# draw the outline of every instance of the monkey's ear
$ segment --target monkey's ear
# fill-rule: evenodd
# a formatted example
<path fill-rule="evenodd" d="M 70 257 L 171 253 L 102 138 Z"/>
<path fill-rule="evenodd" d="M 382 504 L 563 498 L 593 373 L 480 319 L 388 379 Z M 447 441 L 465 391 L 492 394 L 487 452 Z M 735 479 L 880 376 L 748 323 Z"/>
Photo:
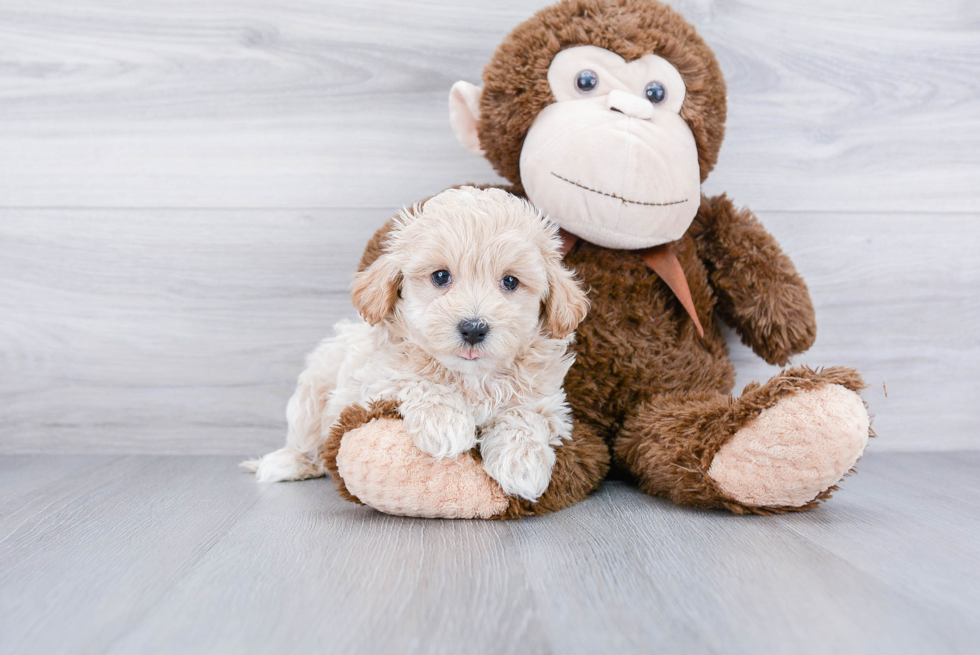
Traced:
<path fill-rule="evenodd" d="M 371 325 L 379 323 L 392 312 L 399 297 L 399 291 L 402 280 L 401 273 L 391 260 L 390 255 L 384 254 L 376 260 L 367 268 L 356 275 L 351 285 L 351 299 L 354 306 L 363 319 Z"/>
<path fill-rule="evenodd" d="M 479 119 L 479 105 L 483 89 L 465 81 L 458 81 L 452 87 L 449 98 L 449 110 L 450 124 L 454 133 L 461 144 L 469 151 L 480 156 L 484 156 L 484 152 L 480 145 L 477 130 L 477 126 Z"/>

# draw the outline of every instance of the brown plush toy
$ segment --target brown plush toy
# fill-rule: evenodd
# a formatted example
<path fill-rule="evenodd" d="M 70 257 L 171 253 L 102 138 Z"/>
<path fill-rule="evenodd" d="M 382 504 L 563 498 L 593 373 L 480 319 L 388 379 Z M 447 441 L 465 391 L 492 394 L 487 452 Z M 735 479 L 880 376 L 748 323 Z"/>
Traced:
<path fill-rule="evenodd" d="M 391 513 L 425 516 L 511 518 L 559 510 L 588 496 L 612 467 L 630 476 L 645 492 L 691 506 L 761 514 L 810 509 L 827 498 L 862 454 L 870 433 L 860 375 L 847 368 L 788 368 L 764 384 L 749 384 L 737 399 L 730 395 L 736 378 L 719 324 L 730 324 L 748 346 L 769 363 L 783 365 L 813 344 L 817 328 L 807 288 L 787 256 L 749 211 L 736 209 L 727 197 L 703 197 L 699 187 L 715 164 L 724 134 L 727 90 L 713 52 L 678 13 L 656 0 L 566 0 L 539 12 L 506 38 L 483 73 L 484 88 L 457 82 L 450 97 L 451 125 L 464 146 L 485 156 L 507 180 L 565 231 L 567 263 L 590 289 L 591 311 L 578 329 L 576 362 L 566 378 L 566 392 L 575 417 L 574 438 L 560 447 L 549 488 L 537 503 L 506 497 L 481 469 L 476 451 L 452 461 L 429 461 L 422 481 L 406 479 L 407 460 L 418 477 L 420 455 L 402 429 L 396 406 L 349 407 L 331 434 L 323 459 L 345 497 Z M 383 246 L 387 225 L 369 243 L 360 268 L 370 264 Z"/>

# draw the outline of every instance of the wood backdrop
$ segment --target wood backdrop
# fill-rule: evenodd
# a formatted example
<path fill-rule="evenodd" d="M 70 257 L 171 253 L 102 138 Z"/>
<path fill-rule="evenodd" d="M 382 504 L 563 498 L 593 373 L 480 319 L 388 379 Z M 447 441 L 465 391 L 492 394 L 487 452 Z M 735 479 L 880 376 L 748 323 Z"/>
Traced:
<path fill-rule="evenodd" d="M 397 208 L 459 182 L 497 180 L 488 165 L 459 147 L 448 127 L 446 97 L 456 79 L 475 81 L 502 36 L 546 1 L 170 0 L 138 4 L 119 0 L 0 0 L 0 452 L 261 453 L 282 443 L 285 406 L 304 356 L 340 317 L 354 315 L 345 290 L 365 240 Z M 874 450 L 947 450 L 980 447 L 980 224 L 980 4 L 969 0 L 809 0 L 675 1 L 716 51 L 729 83 L 728 137 L 706 192 L 726 192 L 755 211 L 792 256 L 812 288 L 820 327 L 817 345 L 798 363 L 857 366 L 871 385 L 865 396 L 876 416 Z M 732 340 L 741 385 L 774 371 Z"/>

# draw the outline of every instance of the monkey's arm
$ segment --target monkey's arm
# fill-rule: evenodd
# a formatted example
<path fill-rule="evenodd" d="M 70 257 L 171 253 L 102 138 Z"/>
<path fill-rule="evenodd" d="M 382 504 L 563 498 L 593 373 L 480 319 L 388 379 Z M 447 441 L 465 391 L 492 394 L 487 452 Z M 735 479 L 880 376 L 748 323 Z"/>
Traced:
<path fill-rule="evenodd" d="M 770 364 L 785 365 L 792 355 L 803 352 L 811 347 L 816 337 L 815 314 L 807 287 L 790 259 L 749 210 L 736 208 L 725 195 L 710 198 L 702 196 L 701 206 L 692 228 L 699 255 L 708 267 L 710 280 L 718 298 L 717 310 L 724 321 L 733 327 L 744 343 Z"/>

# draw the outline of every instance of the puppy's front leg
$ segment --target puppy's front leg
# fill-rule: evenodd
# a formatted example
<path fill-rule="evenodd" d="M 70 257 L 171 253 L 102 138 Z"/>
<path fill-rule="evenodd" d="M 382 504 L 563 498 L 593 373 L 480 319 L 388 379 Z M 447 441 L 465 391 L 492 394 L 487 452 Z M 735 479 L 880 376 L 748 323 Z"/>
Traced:
<path fill-rule="evenodd" d="M 448 387 L 423 381 L 418 381 L 399 392 L 399 411 L 403 417 L 405 428 L 417 447 L 423 452 L 437 458 L 454 458 L 476 446 L 476 426 L 472 411 L 464 399 Z"/>
<path fill-rule="evenodd" d="M 505 493 L 535 501 L 544 493 L 549 484 L 556 457 L 552 444 L 558 444 L 567 428 L 561 428 L 562 421 L 555 417 L 548 417 L 529 408 L 524 407 L 506 410 L 494 418 L 492 422 L 481 430 L 481 453 L 485 471 L 498 482 Z"/>

